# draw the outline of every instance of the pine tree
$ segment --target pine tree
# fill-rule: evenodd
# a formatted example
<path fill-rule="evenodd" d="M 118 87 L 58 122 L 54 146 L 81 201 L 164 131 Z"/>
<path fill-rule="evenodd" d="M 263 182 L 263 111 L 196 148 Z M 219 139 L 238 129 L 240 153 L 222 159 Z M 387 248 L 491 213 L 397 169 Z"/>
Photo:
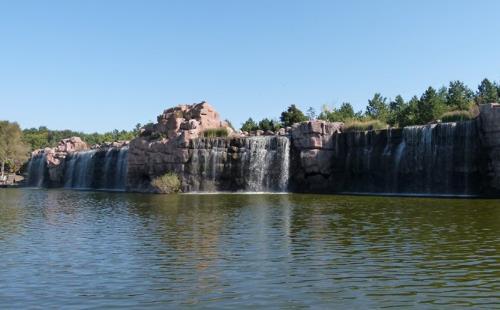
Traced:
<path fill-rule="evenodd" d="M 429 87 L 424 93 L 421 97 L 417 105 L 417 119 L 420 124 L 425 124 L 435 120 L 439 118 L 446 110 L 445 103 L 442 98 L 434 88 Z"/>
<path fill-rule="evenodd" d="M 478 90 L 476 94 L 476 103 L 479 104 L 485 104 L 490 103 L 497 102 L 498 98 L 498 90 L 496 85 L 488 80 L 489 79 L 484 79 L 478 87 Z"/>
<path fill-rule="evenodd" d="M 460 110 L 467 110 L 473 101 L 473 93 L 463 82 L 456 80 L 458 81 L 453 81 L 449 83 L 449 85 L 446 98 L 447 98 L 447 105 L 453 108 Z"/>
<path fill-rule="evenodd" d="M 280 119 L 284 126 L 286 127 L 291 126 L 296 123 L 297 123 L 309 120 L 308 119 L 301 110 L 297 108 L 293 103 L 292 105 L 288 107 L 287 111 L 282 112 Z"/>
<path fill-rule="evenodd" d="M 366 113 L 370 118 L 377 119 L 384 122 L 387 122 L 389 115 L 389 108 L 386 102 L 387 98 L 383 97 L 380 93 L 376 93 L 371 100 L 368 101 L 367 111 Z"/>

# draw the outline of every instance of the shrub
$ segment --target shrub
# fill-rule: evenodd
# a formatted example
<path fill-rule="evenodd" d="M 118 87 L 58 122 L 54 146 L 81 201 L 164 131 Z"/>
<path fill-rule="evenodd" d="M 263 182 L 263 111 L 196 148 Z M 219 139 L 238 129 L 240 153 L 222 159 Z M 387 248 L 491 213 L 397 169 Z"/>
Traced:
<path fill-rule="evenodd" d="M 345 132 L 356 131 L 361 131 L 376 130 L 385 129 L 389 126 L 387 124 L 379 120 L 364 120 L 366 121 L 354 120 L 352 119 L 345 122 L 343 131 Z"/>
<path fill-rule="evenodd" d="M 181 188 L 181 183 L 178 177 L 175 173 L 171 172 L 169 172 L 164 175 L 156 178 L 151 182 L 152 185 L 158 193 L 167 194 L 179 192 Z"/>
<path fill-rule="evenodd" d="M 465 121 L 470 120 L 474 118 L 470 111 L 463 110 L 459 110 L 457 111 L 453 111 L 444 113 L 441 117 L 441 121 L 446 123 L 447 122 L 454 122 Z"/>
<path fill-rule="evenodd" d="M 228 130 L 225 128 L 215 128 L 211 129 L 207 129 L 202 132 L 202 136 L 207 138 L 222 137 L 227 137 L 229 134 Z"/>

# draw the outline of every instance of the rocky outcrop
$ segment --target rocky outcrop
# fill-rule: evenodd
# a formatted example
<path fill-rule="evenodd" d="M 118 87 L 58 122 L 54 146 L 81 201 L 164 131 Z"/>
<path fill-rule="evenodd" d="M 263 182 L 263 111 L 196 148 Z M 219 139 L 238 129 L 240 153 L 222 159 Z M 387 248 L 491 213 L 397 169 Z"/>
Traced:
<path fill-rule="evenodd" d="M 233 132 L 226 122 L 221 121 L 218 113 L 206 102 L 197 104 L 180 106 L 165 110 L 158 118 L 158 123 L 145 127 L 141 136 L 131 141 L 128 160 L 128 189 L 135 191 L 153 191 L 151 180 L 168 172 L 175 172 L 181 180 L 183 191 L 252 190 L 250 191 L 269 190 L 283 190 L 284 184 L 288 182 L 288 138 L 275 135 L 248 137 Z M 213 138 L 204 137 L 205 130 L 226 128 L 228 137 Z"/>
<path fill-rule="evenodd" d="M 180 137 L 186 143 L 190 140 L 201 136 L 205 130 L 212 129 L 225 128 L 230 136 L 233 131 L 227 122 L 220 120 L 220 116 L 211 105 L 204 101 L 200 103 L 189 105 L 180 105 L 176 107 L 167 109 L 157 117 L 157 123 L 145 126 L 142 130 L 142 136 L 147 136 L 162 137 L 170 140 L 175 139 Z"/>
<path fill-rule="evenodd" d="M 480 112 L 481 144 L 483 148 L 483 174 L 484 172 L 483 182 L 485 185 L 487 193 L 496 194 L 500 193 L 500 104 L 496 103 L 480 105 Z"/>

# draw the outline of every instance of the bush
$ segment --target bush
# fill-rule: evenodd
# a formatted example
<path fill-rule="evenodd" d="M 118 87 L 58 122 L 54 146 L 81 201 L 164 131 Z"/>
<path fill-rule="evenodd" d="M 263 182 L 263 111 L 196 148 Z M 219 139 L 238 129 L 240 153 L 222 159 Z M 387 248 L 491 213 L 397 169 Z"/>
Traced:
<path fill-rule="evenodd" d="M 357 120 L 347 120 L 344 125 L 344 127 L 343 132 L 362 131 L 377 130 L 389 128 L 387 124 L 379 120 L 367 120 L 363 121 Z"/>
<path fill-rule="evenodd" d="M 228 130 L 225 128 L 215 128 L 211 129 L 207 129 L 202 132 L 202 136 L 208 138 L 223 137 L 227 137 L 229 134 Z"/>
<path fill-rule="evenodd" d="M 470 120 L 474 118 L 471 112 L 464 110 L 460 110 L 458 111 L 453 111 L 445 113 L 441 116 L 441 121 L 446 123 L 447 122 L 454 122 L 465 121 Z"/>
<path fill-rule="evenodd" d="M 152 185 L 158 193 L 167 194 L 179 192 L 181 188 L 181 183 L 178 177 L 175 173 L 169 172 L 164 175 L 156 178 L 151 182 Z"/>

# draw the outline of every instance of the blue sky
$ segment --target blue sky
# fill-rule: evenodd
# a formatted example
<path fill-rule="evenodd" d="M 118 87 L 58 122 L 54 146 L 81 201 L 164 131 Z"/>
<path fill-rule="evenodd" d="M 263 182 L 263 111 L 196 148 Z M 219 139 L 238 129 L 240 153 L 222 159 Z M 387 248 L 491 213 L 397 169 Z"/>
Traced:
<path fill-rule="evenodd" d="M 154 120 L 163 109 L 179 104 L 205 100 L 214 105 L 221 115 L 239 125 L 250 116 L 257 120 L 266 117 L 276 118 L 291 103 L 305 109 L 311 105 L 318 110 L 323 104 L 336 105 L 349 100 L 357 110 L 364 108 L 368 99 L 377 91 L 393 99 L 398 93 L 407 98 L 422 93 L 428 85 L 438 87 L 458 78 L 474 89 L 483 77 L 500 81 L 500 1 L 204 1 L 48 1 L 0 1 L 0 118 L 19 122 L 23 128 L 43 125 L 56 129 L 73 129 L 88 132 L 131 128 L 138 122 L 143 123 Z"/>

